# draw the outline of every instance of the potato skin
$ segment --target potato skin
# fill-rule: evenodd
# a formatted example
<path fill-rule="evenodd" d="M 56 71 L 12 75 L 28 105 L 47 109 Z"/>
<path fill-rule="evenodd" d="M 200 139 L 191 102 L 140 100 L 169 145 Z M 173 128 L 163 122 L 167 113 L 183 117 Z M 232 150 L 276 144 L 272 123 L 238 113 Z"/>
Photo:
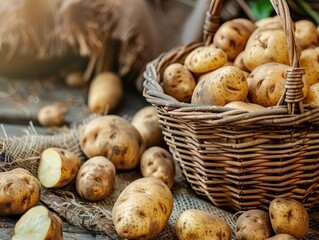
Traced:
<path fill-rule="evenodd" d="M 273 236 L 273 232 L 272 227 L 270 222 L 270 218 L 268 212 L 256 209 L 252 209 L 254 210 L 248 210 L 244 212 L 244 213 L 240 215 L 236 222 L 236 229 L 235 233 L 236 237 L 237 240 L 263 240 Z"/>
<path fill-rule="evenodd" d="M 175 178 L 175 166 L 174 161 L 172 156 L 168 151 L 163 148 L 156 146 L 155 146 L 145 150 L 145 151 L 142 155 L 140 165 L 140 169 L 143 177 L 153 177 L 158 179 L 162 181 L 170 188 L 172 188 Z"/>
<path fill-rule="evenodd" d="M 195 239 L 208 240 L 216 239 L 223 240 L 230 240 L 232 234 L 231 229 L 228 223 L 224 220 L 218 217 L 211 213 L 202 210 L 194 209 L 189 209 L 182 212 L 178 219 L 176 223 L 176 233 L 179 240 L 191 240 Z"/>
<path fill-rule="evenodd" d="M 316 83 L 310 86 L 309 89 L 308 93 L 306 97 L 303 101 L 305 104 L 310 104 L 319 106 L 319 82 L 317 83 Z"/>
<path fill-rule="evenodd" d="M 77 175 L 76 180 L 76 189 L 79 195 L 85 199 L 91 201 L 99 201 L 106 198 L 115 185 L 115 180 L 116 170 L 114 164 L 108 159 L 102 156 L 97 156 L 91 158 L 84 163 L 81 167 Z"/>
<path fill-rule="evenodd" d="M 94 119 L 85 125 L 81 133 L 80 140 L 80 146 L 85 155 L 89 158 L 96 156 L 104 156 L 113 162 L 117 170 L 119 169 L 124 170 L 132 169 L 138 166 L 141 156 L 144 151 L 145 147 L 142 137 L 136 128 L 129 122 L 123 118 L 115 115 L 106 115 Z"/>
<path fill-rule="evenodd" d="M 143 139 L 145 146 L 146 149 L 153 146 L 162 146 L 164 143 L 164 138 L 162 132 L 162 130 L 160 126 L 156 108 L 152 106 L 147 106 L 140 109 L 140 110 L 136 112 L 131 121 L 131 124 L 138 130 L 140 134 Z"/>
<path fill-rule="evenodd" d="M 150 177 L 138 179 L 129 184 L 121 193 L 115 203 L 112 210 L 112 219 L 116 230 L 120 237 L 126 239 L 136 239 L 143 240 L 150 239 L 158 235 L 166 225 L 173 209 L 173 196 L 167 185 L 160 180 Z"/>
<path fill-rule="evenodd" d="M 34 206 L 39 203 L 41 192 L 41 185 L 38 179 L 33 176 L 27 169 L 17 168 L 10 171 L 0 173 L 0 216 L 8 216 L 21 214 L 25 212 Z"/>
<path fill-rule="evenodd" d="M 306 210 L 302 204 L 298 201 L 293 199 L 287 198 L 276 198 L 272 200 L 269 206 L 269 211 L 270 219 L 272 227 L 276 234 L 284 233 L 288 234 L 297 239 L 301 239 L 303 237 L 308 233 L 309 227 L 309 221 L 308 214 Z"/>

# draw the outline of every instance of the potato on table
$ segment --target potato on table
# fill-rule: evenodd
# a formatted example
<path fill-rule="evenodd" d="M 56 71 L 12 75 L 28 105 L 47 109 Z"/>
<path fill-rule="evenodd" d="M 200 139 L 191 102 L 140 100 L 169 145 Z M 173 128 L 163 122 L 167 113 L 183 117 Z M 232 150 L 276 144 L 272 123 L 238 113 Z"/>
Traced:
<path fill-rule="evenodd" d="M 53 104 L 46 105 L 42 107 L 41 107 L 38 113 L 37 117 L 38 121 L 42 126 L 47 127 L 53 127 L 57 126 L 58 127 L 63 125 L 65 120 L 65 116 L 68 110 L 68 107 L 63 103 L 55 103 Z"/>
<path fill-rule="evenodd" d="M 76 180 L 76 189 L 80 196 L 87 200 L 92 201 L 98 201 L 103 199 L 107 197 L 107 196 L 113 188 L 115 184 L 115 180 L 116 170 L 114 164 L 108 159 L 102 156 L 97 156 L 91 158 L 84 163 L 81 167 L 77 175 Z"/>
<path fill-rule="evenodd" d="M 132 169 L 138 166 L 140 161 L 140 158 L 145 149 L 145 145 L 141 136 L 137 129 L 132 124 L 122 117 L 114 115 L 107 115 L 95 118 L 85 125 L 81 133 L 80 140 L 81 148 L 85 155 L 89 158 L 96 156 L 103 156 L 112 161 L 117 170 L 127 170 Z"/>
<path fill-rule="evenodd" d="M 57 215 L 50 212 L 46 207 L 40 205 L 32 208 L 25 213 L 18 221 L 15 226 L 13 235 L 12 240 L 63 240 L 63 224 L 61 219 Z"/>
<path fill-rule="evenodd" d="M 147 177 L 136 180 L 127 186 L 121 193 L 115 203 L 112 212 L 112 218 L 116 231 L 121 238 L 130 239 L 136 239 L 143 240 L 150 239 L 158 235 L 166 225 L 173 209 L 173 196 L 167 185 L 160 180 L 151 177 Z"/>
<path fill-rule="evenodd" d="M 232 235 L 231 229 L 228 223 L 224 220 L 218 217 L 212 213 L 201 210 L 195 209 L 189 209 L 182 212 L 178 219 L 176 223 L 176 233 L 179 240 L 191 240 L 195 239 L 206 240 L 230 240 Z"/>
<path fill-rule="evenodd" d="M 40 199 L 41 191 L 41 185 L 38 179 L 31 174 L 27 169 L 17 168 L 10 171 L 0 173 L 0 216 L 6 216 L 22 214 L 34 206 L 37 205 Z"/>
<path fill-rule="evenodd" d="M 172 156 L 168 151 L 163 148 L 156 146 L 146 149 L 141 158 L 140 167 L 141 172 L 143 177 L 153 177 L 158 179 L 162 181 L 170 188 L 172 187 L 175 179 L 175 167 L 174 160 Z"/>
<path fill-rule="evenodd" d="M 58 188 L 63 187 L 69 184 L 73 180 L 74 180 L 79 169 L 81 164 L 80 159 L 73 153 L 65 149 L 51 147 L 53 148 L 48 148 L 42 151 L 40 158 L 38 169 L 38 178 L 43 186 L 47 188 Z"/>

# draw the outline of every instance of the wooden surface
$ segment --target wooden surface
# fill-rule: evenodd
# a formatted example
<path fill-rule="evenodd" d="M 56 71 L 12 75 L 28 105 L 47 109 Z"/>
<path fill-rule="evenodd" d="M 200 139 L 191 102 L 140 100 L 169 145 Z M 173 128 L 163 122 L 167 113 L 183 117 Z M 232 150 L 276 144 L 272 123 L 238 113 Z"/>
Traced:
<path fill-rule="evenodd" d="M 56 102 L 64 102 L 68 103 L 69 109 L 65 119 L 67 125 L 74 123 L 80 123 L 91 114 L 86 105 L 87 93 L 87 86 L 72 88 L 65 85 L 62 79 L 21 79 L 12 79 L 0 78 L 0 122 L 1 126 L 0 133 L 0 138 L 8 136 L 22 136 L 31 123 L 39 134 L 47 134 L 51 130 L 42 127 L 38 124 L 37 117 L 38 110 L 44 105 Z M 138 110 L 144 106 L 148 105 L 142 94 L 136 91 L 134 87 L 125 85 L 124 89 L 125 93 L 122 104 L 113 113 L 130 119 L 134 114 Z M 106 236 L 92 234 L 88 231 L 64 222 L 63 234 L 65 240 L 75 240 L 112 239 Z M 19 216 L 15 217 L 0 217 L 0 240 L 12 239 L 13 229 Z"/>

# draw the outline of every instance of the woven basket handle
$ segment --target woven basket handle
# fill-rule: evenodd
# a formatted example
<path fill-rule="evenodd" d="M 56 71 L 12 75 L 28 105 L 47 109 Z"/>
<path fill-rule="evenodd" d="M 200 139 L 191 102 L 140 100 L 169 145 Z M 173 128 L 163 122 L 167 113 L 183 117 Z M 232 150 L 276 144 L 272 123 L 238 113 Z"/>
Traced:
<path fill-rule="evenodd" d="M 299 61 L 300 53 L 297 48 L 295 40 L 294 33 L 293 23 L 291 19 L 289 8 L 285 0 L 270 0 L 277 14 L 280 18 L 283 28 L 287 38 L 288 46 L 288 50 L 290 66 L 286 74 L 286 79 L 285 90 L 279 101 L 277 105 L 287 104 L 289 114 L 294 114 L 298 105 L 300 113 L 304 112 L 304 109 L 302 101 L 304 99 L 303 90 L 302 92 L 303 84 L 302 77 L 304 73 L 304 69 L 299 67 Z M 219 27 L 219 22 L 220 18 L 219 14 L 223 0 L 211 0 L 210 4 L 209 9 L 206 13 L 206 16 L 203 28 L 203 40 L 205 45 L 211 44 L 214 36 Z"/>

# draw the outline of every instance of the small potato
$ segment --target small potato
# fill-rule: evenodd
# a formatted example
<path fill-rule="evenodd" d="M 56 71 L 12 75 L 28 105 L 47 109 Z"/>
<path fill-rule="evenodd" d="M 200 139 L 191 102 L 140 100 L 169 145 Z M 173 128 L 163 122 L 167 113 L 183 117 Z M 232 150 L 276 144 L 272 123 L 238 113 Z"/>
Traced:
<path fill-rule="evenodd" d="M 244 62 L 243 58 L 244 56 L 244 51 L 240 52 L 236 58 L 235 57 L 234 63 L 233 65 L 237 67 L 243 71 L 248 72 L 249 72 L 249 71 L 245 65 Z"/>
<path fill-rule="evenodd" d="M 119 76 L 112 72 L 104 72 L 97 75 L 92 81 L 89 88 L 88 95 L 88 106 L 91 111 L 95 113 L 102 114 L 108 113 L 113 111 L 119 104 L 123 97 L 123 89 L 121 80 Z"/>
<path fill-rule="evenodd" d="M 172 156 L 168 151 L 163 148 L 156 146 L 146 149 L 141 158 L 140 167 L 141 172 L 143 177 L 153 177 L 158 179 L 162 181 L 170 188 L 172 187 L 174 182 L 175 176 L 175 166 L 174 161 Z"/>
<path fill-rule="evenodd" d="M 272 236 L 273 232 L 268 212 L 256 209 L 252 209 L 254 210 L 248 210 L 241 214 L 237 220 L 236 223 L 236 228 L 235 232 L 236 238 L 238 240 L 263 240 L 268 238 Z"/>
<path fill-rule="evenodd" d="M 247 98 L 248 90 L 248 85 L 245 74 L 239 68 L 232 66 L 226 66 L 221 68 L 210 73 L 203 75 L 200 79 L 193 93 L 192 100 L 191 99 L 192 104 L 208 104 L 212 105 L 223 106 L 229 102 L 238 101 L 243 101 Z"/>
<path fill-rule="evenodd" d="M 201 46 L 194 49 L 194 50 L 189 53 L 185 59 L 184 64 L 191 72 L 196 73 L 206 73 L 212 71 L 221 67 L 227 62 L 227 57 L 226 53 L 222 50 L 214 47 L 212 46 Z"/>
<path fill-rule="evenodd" d="M 314 48 L 318 46 L 318 39 L 316 31 L 316 25 L 312 22 L 308 20 L 299 20 L 295 22 L 295 40 L 298 47 L 302 50 L 310 48 Z"/>
<path fill-rule="evenodd" d="M 235 102 L 231 102 L 225 105 L 224 107 L 232 108 L 249 112 L 259 111 L 260 110 L 264 109 L 266 108 L 262 106 L 257 104 L 245 102 L 239 101 L 233 101 Z"/>
<path fill-rule="evenodd" d="M 319 106 L 319 82 L 315 84 L 314 84 L 309 87 L 309 90 L 307 95 L 303 102 L 306 104 L 309 104 Z"/>
<path fill-rule="evenodd" d="M 52 127 L 56 126 L 58 127 L 63 125 L 65 120 L 65 116 L 68 110 L 68 107 L 63 103 L 53 103 L 55 104 L 46 105 L 40 108 L 40 109 L 37 116 L 38 121 L 42 126 L 47 127 Z"/>
<path fill-rule="evenodd" d="M 273 237 L 266 239 L 269 240 L 297 240 L 297 239 L 288 234 L 276 234 L 278 235 L 274 235 Z"/>
<path fill-rule="evenodd" d="M 310 86 L 314 84 L 319 82 L 319 61 L 318 63 L 319 55 L 319 47 L 312 49 L 307 49 L 302 51 L 300 57 L 300 66 L 304 68 L 305 70 L 305 75 L 304 75 L 306 80 Z"/>
<path fill-rule="evenodd" d="M 146 149 L 153 146 L 159 146 L 164 144 L 164 139 L 157 114 L 157 111 L 155 107 L 151 106 L 146 106 L 137 111 L 133 117 L 131 123 L 139 132 L 145 144 Z"/>
<path fill-rule="evenodd" d="M 9 216 L 16 215 L 24 213 L 31 208 L 38 204 L 40 199 L 41 191 L 41 185 L 38 179 L 33 176 L 27 169 L 17 168 L 10 171 L 0 173 L 0 216 Z"/>
<path fill-rule="evenodd" d="M 46 207 L 40 205 L 32 208 L 25 213 L 18 221 L 15 226 L 13 235 L 12 240 L 38 240 L 42 239 L 49 240 L 63 240 L 63 224 L 61 219 L 55 214 L 50 212 Z"/>
<path fill-rule="evenodd" d="M 270 219 L 272 227 L 276 234 L 280 234 L 283 233 L 288 234 L 297 239 L 301 239 L 308 233 L 309 227 L 309 220 L 307 212 L 304 206 L 298 201 L 293 199 L 287 198 L 276 198 L 271 201 L 269 208 Z"/>
<path fill-rule="evenodd" d="M 145 147 L 143 140 L 139 132 L 132 124 L 122 117 L 114 115 L 108 115 L 104 116 L 101 116 L 94 119 L 85 125 L 81 132 L 80 139 L 80 146 L 85 155 L 89 158 L 96 156 L 103 156 L 111 160 L 118 170 L 127 170 L 135 168 L 139 165 L 141 155 L 144 151 Z"/>
<path fill-rule="evenodd" d="M 80 159 L 73 153 L 65 149 L 57 148 L 48 148 L 42 151 L 40 158 L 38 169 L 38 178 L 43 186 L 47 188 L 58 188 L 63 187 L 67 185 L 74 180 L 78 171 L 80 167 L 81 163 Z"/>
<path fill-rule="evenodd" d="M 81 167 L 77 175 L 76 180 L 76 189 L 79 195 L 85 199 L 89 201 L 99 201 L 106 198 L 115 185 L 115 180 L 116 170 L 114 164 L 108 159 L 102 156 L 97 156 L 91 158 L 84 163 Z"/>
<path fill-rule="evenodd" d="M 280 18 L 277 16 L 273 16 L 275 17 L 267 17 L 256 21 L 255 23 L 256 27 L 268 27 L 272 25 L 279 26 L 281 26 Z"/>
<path fill-rule="evenodd" d="M 216 47 L 222 49 L 227 55 L 228 61 L 233 61 L 238 55 L 245 47 L 249 37 L 256 28 L 255 24 L 251 21 L 247 19 L 241 18 L 236 18 L 238 19 L 233 19 L 225 22 L 221 25 L 217 31 L 214 36 L 213 43 Z"/>
<path fill-rule="evenodd" d="M 189 209 L 182 212 L 178 219 L 176 223 L 176 233 L 179 240 L 191 240 L 195 239 L 206 240 L 230 240 L 232 235 L 231 229 L 228 223 L 224 220 L 218 217 L 211 213 L 201 210 L 193 209 Z"/>
<path fill-rule="evenodd" d="M 121 238 L 126 239 L 136 239 L 143 240 L 150 239 L 158 235 L 166 225 L 173 209 L 173 196 L 167 185 L 158 179 L 150 177 L 141 178 L 130 183 L 121 193 L 116 201 L 112 210 L 112 218 L 116 231 Z"/>
<path fill-rule="evenodd" d="M 86 82 L 83 77 L 83 73 L 79 72 L 72 72 L 68 74 L 67 74 L 65 78 L 65 82 L 67 86 L 72 87 L 78 87 L 83 86 Z"/>

